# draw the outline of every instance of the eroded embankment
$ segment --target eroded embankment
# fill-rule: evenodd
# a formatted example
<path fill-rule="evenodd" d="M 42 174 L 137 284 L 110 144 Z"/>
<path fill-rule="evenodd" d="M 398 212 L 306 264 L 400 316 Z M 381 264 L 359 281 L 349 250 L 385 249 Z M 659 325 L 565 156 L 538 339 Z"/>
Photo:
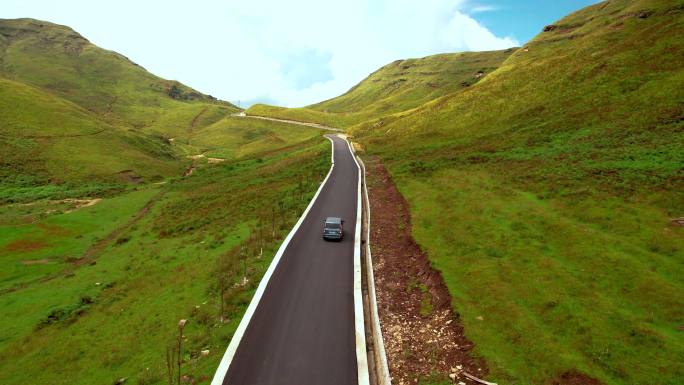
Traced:
<path fill-rule="evenodd" d="M 473 358 L 470 354 L 474 346 L 465 336 L 462 325 L 451 306 L 451 297 L 439 272 L 432 268 L 426 255 L 415 242 L 411 234 L 410 214 L 407 203 L 397 189 L 386 169 L 377 158 L 366 159 L 368 185 L 371 210 L 371 243 L 376 284 L 378 308 L 390 372 L 393 384 L 412 384 L 428 380 L 440 381 L 450 379 L 457 383 L 476 383 L 466 377 L 465 372 L 482 378 L 487 370 L 483 361 Z"/>

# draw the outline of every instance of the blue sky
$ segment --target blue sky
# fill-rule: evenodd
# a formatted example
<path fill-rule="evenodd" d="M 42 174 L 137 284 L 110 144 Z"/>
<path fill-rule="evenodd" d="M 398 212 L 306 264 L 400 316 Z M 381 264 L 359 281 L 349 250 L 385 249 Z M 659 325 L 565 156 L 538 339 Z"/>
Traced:
<path fill-rule="evenodd" d="M 495 0 L 488 1 L 484 0 L 479 2 L 473 1 L 469 3 L 469 13 L 480 23 L 498 36 L 511 36 L 522 42 L 530 41 L 545 25 L 549 24 L 570 13 L 597 2 L 596 0 Z"/>
<path fill-rule="evenodd" d="M 159 76 L 180 81 L 201 91 L 246 107 L 257 101 L 288 106 L 303 106 L 339 95 L 381 66 L 397 59 L 426 56 L 434 53 L 502 49 L 523 44 L 533 37 L 546 25 L 573 11 L 599 1 L 595 0 L 290 0 L 195 0 L 191 2 L 176 0 L 118 0 L 114 2 L 96 2 L 85 0 L 2 0 L 0 18 L 30 17 L 70 26 L 101 47 L 119 52 Z"/>

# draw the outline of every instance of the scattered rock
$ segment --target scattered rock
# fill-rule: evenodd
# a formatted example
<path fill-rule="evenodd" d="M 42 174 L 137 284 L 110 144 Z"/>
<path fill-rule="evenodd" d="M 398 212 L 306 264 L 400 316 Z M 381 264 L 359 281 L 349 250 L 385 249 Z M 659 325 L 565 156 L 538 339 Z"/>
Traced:
<path fill-rule="evenodd" d="M 114 385 L 119 385 L 124 384 L 127 380 L 127 378 L 120 378 L 114 382 Z"/>
<path fill-rule="evenodd" d="M 552 24 L 550 25 L 548 25 L 543 28 L 543 32 L 549 32 L 554 30 L 557 29 L 557 26 Z"/>
<path fill-rule="evenodd" d="M 456 378 L 456 373 L 451 373 L 450 372 L 449 377 L 451 380 L 455 380 Z"/>
<path fill-rule="evenodd" d="M 476 319 L 480 321 L 482 321 L 485 319 L 481 316 L 477 316 Z"/>
<path fill-rule="evenodd" d="M 210 351 L 211 350 L 206 349 L 208 350 L 203 350 L 201 351 L 201 355 L 205 357 L 209 355 Z"/>

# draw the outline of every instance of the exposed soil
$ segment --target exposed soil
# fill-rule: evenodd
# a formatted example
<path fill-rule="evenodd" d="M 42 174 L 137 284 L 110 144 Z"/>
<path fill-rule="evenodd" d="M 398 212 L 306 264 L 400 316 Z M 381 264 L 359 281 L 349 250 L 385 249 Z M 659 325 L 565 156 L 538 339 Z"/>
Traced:
<path fill-rule="evenodd" d="M 91 199 L 66 199 L 62 201 L 66 203 L 73 204 L 73 208 L 64 211 L 65 213 L 69 213 L 77 210 L 81 208 L 93 206 L 102 201 L 102 199 L 100 198 L 95 198 Z"/>
<path fill-rule="evenodd" d="M 143 176 L 138 175 L 132 170 L 124 170 L 117 173 L 117 174 L 121 180 L 127 183 L 135 184 L 139 184 L 143 182 L 144 180 Z"/>
<path fill-rule="evenodd" d="M 189 128 L 190 131 L 194 130 L 198 121 L 203 114 L 208 110 L 208 107 L 205 107 L 194 117 L 190 123 Z"/>
<path fill-rule="evenodd" d="M 470 384 L 477 383 L 464 376 L 463 372 L 482 378 L 488 373 L 483 361 L 473 358 L 470 354 L 474 346 L 465 336 L 461 323 L 451 307 L 451 297 L 439 272 L 432 268 L 425 252 L 421 250 L 412 237 L 408 205 L 396 188 L 387 171 L 377 158 L 366 159 L 371 216 L 371 244 L 374 267 L 378 308 L 392 382 L 397 385 L 414 384 L 429 378 L 451 378 L 455 383 Z"/>
<path fill-rule="evenodd" d="M 5 246 L 4 250 L 11 252 L 29 252 L 39 250 L 44 248 L 48 246 L 46 242 L 38 240 L 31 240 L 19 239 L 21 240 L 16 240 L 12 242 Z"/>
<path fill-rule="evenodd" d="M 563 374 L 557 379 L 552 382 L 553 385 L 602 385 L 602 382 L 587 376 L 579 372 L 571 371 Z"/>

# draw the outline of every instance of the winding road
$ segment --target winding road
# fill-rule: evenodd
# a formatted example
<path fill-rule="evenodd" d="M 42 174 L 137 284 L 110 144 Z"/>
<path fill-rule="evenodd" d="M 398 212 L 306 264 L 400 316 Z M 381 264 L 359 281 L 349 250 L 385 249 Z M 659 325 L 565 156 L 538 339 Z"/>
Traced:
<path fill-rule="evenodd" d="M 262 281 L 215 375 L 212 385 L 243 385 L 270 384 L 315 385 L 319 384 L 334 385 L 367 384 L 368 378 L 360 287 L 360 264 L 359 260 L 360 228 L 357 218 L 360 214 L 360 188 L 359 169 L 346 140 L 332 135 L 327 135 L 332 142 L 334 163 L 329 174 L 309 207 L 283 244 Z M 345 219 L 345 236 L 342 242 L 327 242 L 322 239 L 323 220 L 328 216 L 337 216 Z"/>

